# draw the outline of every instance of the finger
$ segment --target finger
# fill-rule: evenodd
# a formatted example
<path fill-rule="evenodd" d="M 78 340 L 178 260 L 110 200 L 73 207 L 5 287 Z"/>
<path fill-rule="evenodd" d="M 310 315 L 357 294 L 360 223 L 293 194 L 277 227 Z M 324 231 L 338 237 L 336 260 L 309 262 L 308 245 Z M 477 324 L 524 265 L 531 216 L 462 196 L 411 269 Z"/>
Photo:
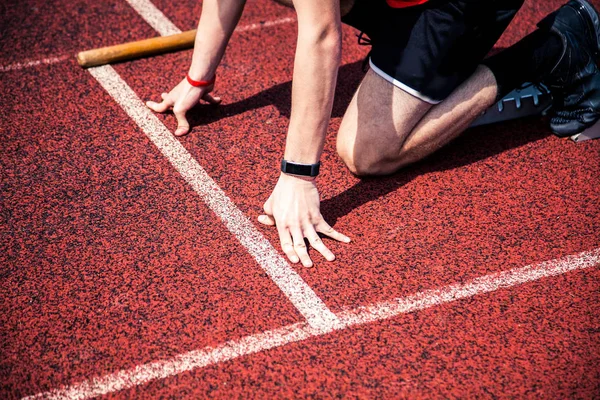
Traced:
<path fill-rule="evenodd" d="M 258 221 L 263 224 L 269 226 L 274 226 L 276 225 L 275 220 L 272 216 L 266 215 L 261 215 L 258 217 Z"/>
<path fill-rule="evenodd" d="M 186 118 L 186 110 L 184 110 L 178 107 L 174 107 L 173 112 L 177 120 L 178 124 L 178 126 L 175 132 L 175 136 L 180 136 L 184 135 L 188 133 L 190 129 L 190 127 L 189 123 Z"/>
<path fill-rule="evenodd" d="M 203 100 L 209 103 L 209 104 L 216 105 L 220 104 L 222 100 L 220 97 L 213 97 L 210 93 L 206 93 L 202 96 L 202 100 Z"/>
<path fill-rule="evenodd" d="M 316 225 L 316 231 L 322 233 L 327 236 L 335 240 L 346 243 L 348 243 L 352 240 L 350 238 L 338 232 L 323 220 Z"/>
<path fill-rule="evenodd" d="M 164 92 L 161 95 L 162 100 L 168 100 L 168 93 Z"/>
<path fill-rule="evenodd" d="M 304 267 L 312 267 L 313 264 L 309 256 L 307 251 L 307 247 L 304 241 L 304 236 L 300 229 L 294 229 L 291 231 L 293 240 L 293 245 L 295 252 L 300 259 Z"/>
<path fill-rule="evenodd" d="M 159 103 L 152 101 L 147 101 L 146 103 L 147 107 L 154 111 L 159 113 L 163 113 L 167 111 L 171 106 L 171 105 L 168 100 L 163 100 L 163 101 Z"/>
<path fill-rule="evenodd" d="M 298 263 L 299 259 L 294 250 L 293 243 L 291 236 L 287 228 L 278 228 L 279 237 L 283 252 L 285 253 L 289 260 L 293 263 Z"/>
<path fill-rule="evenodd" d="M 304 229 L 304 236 L 308 239 L 311 246 L 321 254 L 325 257 L 325 259 L 332 262 L 335 258 L 334 254 L 327 248 L 315 230 L 313 226 L 309 226 Z"/>

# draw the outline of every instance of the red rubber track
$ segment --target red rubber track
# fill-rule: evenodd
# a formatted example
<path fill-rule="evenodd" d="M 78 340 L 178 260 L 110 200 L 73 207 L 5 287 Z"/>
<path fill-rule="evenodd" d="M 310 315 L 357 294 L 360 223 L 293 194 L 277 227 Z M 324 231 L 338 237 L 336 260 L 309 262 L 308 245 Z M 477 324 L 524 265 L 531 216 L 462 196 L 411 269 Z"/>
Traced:
<path fill-rule="evenodd" d="M 151 395 L 155 397 L 199 398 L 416 398 L 595 398 L 600 391 L 597 290 L 600 283 L 600 272 L 596 269 L 554 280 L 552 285 L 542 282 L 524 286 L 515 291 L 475 298 L 378 323 L 353 328 L 218 365 L 205 368 L 123 392 L 114 397 L 123 399 Z"/>
<path fill-rule="evenodd" d="M 0 398 L 18 398 L 297 322 L 303 319 L 255 261 L 124 112 L 88 73 L 71 61 L 2 73 L 3 108 L 2 133 L 0 324 Z M 327 264 L 314 251 L 315 269 L 295 268 L 333 312 L 340 311 L 600 247 L 600 140 L 576 144 L 550 136 L 546 120 L 530 119 L 471 130 L 429 159 L 388 178 L 359 180 L 349 174 L 335 155 L 335 133 L 346 105 L 362 76 L 361 63 L 368 49 L 356 46 L 353 29 L 346 28 L 336 103 L 319 181 L 324 218 L 355 240 L 350 246 L 327 241 L 338 259 Z M 462 398 L 467 397 L 593 398 L 600 395 L 600 270 L 592 268 L 348 329 L 192 371 L 107 396 L 116 398 L 149 397 L 197 398 L 346 397 Z M 276 179 L 289 115 L 295 24 L 235 33 L 219 72 L 217 93 L 225 100 L 221 107 L 201 106 L 190 113 L 194 131 L 180 142 L 277 249 L 277 233 L 254 222 Z M 3 66 L 157 35 L 125 2 L 73 2 L 67 6 L 31 0 L 1 6 Z M 154 99 L 184 77 L 191 51 L 116 65 L 115 69 L 142 99 Z M 534 23 L 561 3 L 529 0 L 497 46 L 506 47 L 534 28 Z M 159 0 L 153 2 L 181 30 L 194 28 L 201 5 L 191 0 L 175 3 Z M 241 26 L 293 16 L 287 9 L 263 0 L 248 2 Z M 176 127 L 172 114 L 159 117 L 171 131 Z"/>
<path fill-rule="evenodd" d="M 25 70 L 5 74 L 12 82 L 5 94 L 15 101 L 7 105 L 11 126 L 2 126 L 7 134 L 2 151 L 3 184 L 2 263 L 2 309 L 0 323 L 3 327 L 2 370 L 3 394 L 20 397 L 144 363 L 296 322 L 302 317 L 231 234 L 180 177 L 158 151 L 88 73 L 72 62 L 36 70 L 36 76 Z"/>
<path fill-rule="evenodd" d="M 2 26 L 0 30 L 0 66 L 40 59 L 68 55 L 72 56 L 85 49 L 99 47 L 156 36 L 156 32 L 124 1 L 114 0 L 99 1 L 81 0 L 63 2 L 59 1 L 21 0 L 3 0 L 0 4 L 0 15 Z"/>

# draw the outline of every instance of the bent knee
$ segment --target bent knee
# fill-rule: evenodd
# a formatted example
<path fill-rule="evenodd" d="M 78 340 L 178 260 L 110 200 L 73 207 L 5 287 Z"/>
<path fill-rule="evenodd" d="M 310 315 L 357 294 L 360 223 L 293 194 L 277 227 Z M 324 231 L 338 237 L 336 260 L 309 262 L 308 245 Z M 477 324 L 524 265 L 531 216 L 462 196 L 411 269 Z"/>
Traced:
<path fill-rule="evenodd" d="M 396 172 L 401 167 L 401 163 L 399 163 L 394 160 L 387 158 L 370 156 L 360 152 L 356 152 L 351 149 L 342 148 L 338 144 L 338 154 L 351 173 L 357 176 L 362 177 L 387 175 Z"/>

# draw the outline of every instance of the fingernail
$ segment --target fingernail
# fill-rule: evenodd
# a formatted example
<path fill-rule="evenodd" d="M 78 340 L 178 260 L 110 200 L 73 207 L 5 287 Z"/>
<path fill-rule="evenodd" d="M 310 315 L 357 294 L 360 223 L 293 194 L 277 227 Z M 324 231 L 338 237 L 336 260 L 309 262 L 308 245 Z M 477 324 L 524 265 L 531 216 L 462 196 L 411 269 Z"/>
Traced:
<path fill-rule="evenodd" d="M 292 257 L 291 260 L 293 263 L 296 263 L 300 260 L 296 257 Z"/>
<path fill-rule="evenodd" d="M 306 268 L 310 268 L 314 265 L 311 263 L 309 263 L 305 265 Z"/>

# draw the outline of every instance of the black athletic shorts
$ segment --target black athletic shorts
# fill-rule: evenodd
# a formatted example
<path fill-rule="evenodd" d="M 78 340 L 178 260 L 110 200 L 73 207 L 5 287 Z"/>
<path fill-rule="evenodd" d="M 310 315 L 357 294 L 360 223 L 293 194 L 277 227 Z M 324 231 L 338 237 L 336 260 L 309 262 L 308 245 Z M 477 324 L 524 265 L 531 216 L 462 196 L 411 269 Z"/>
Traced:
<path fill-rule="evenodd" d="M 341 20 L 365 33 L 371 40 L 370 66 L 374 72 L 401 89 L 429 103 L 436 104 L 448 97 L 454 90 L 472 74 L 497 41 L 525 0 L 431 0 L 423 5 L 398 9 L 389 7 L 385 0 L 357 0 L 351 11 Z"/>

